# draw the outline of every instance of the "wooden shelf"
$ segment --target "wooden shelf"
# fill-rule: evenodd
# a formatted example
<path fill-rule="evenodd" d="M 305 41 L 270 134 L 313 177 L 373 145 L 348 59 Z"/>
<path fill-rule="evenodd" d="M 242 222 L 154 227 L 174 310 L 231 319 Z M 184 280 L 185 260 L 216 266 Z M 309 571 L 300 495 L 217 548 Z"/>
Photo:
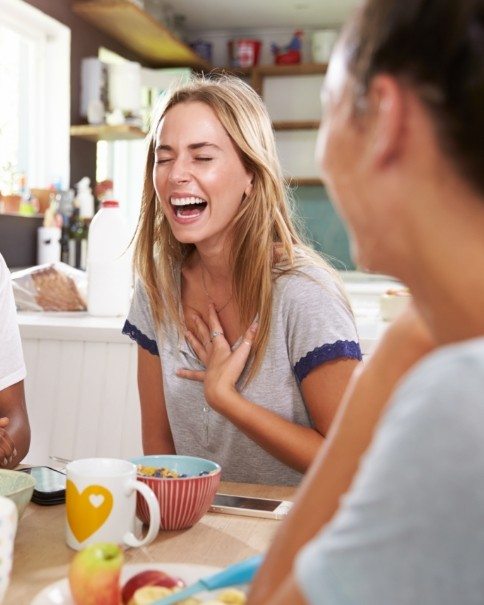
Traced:
<path fill-rule="evenodd" d="M 211 68 L 209 63 L 197 55 L 160 22 L 129 0 L 86 0 L 74 2 L 73 11 L 100 30 L 109 35 L 137 54 L 141 58 L 152 66 L 183 66 L 203 69 L 207 70 Z"/>
<path fill-rule="evenodd" d="M 102 124 L 104 125 L 77 125 L 71 126 L 70 131 L 71 136 L 81 138 L 93 142 L 97 142 L 103 140 L 109 141 L 122 140 L 144 139 L 147 134 L 138 127 L 126 124 L 114 126 Z"/>
<path fill-rule="evenodd" d="M 320 178 L 316 177 L 290 177 L 287 179 L 291 187 L 310 186 L 324 186 Z"/>
<path fill-rule="evenodd" d="M 302 130 L 318 130 L 320 123 L 318 120 L 294 120 L 290 121 L 288 120 L 286 121 L 274 121 L 273 126 L 274 130 L 279 131 Z"/>
<path fill-rule="evenodd" d="M 263 90 L 263 79 L 266 77 L 315 75 L 323 75 L 327 69 L 327 64 L 313 63 L 300 63 L 302 64 L 284 65 L 267 65 L 255 66 L 252 70 L 251 83 L 254 89 L 262 96 Z"/>

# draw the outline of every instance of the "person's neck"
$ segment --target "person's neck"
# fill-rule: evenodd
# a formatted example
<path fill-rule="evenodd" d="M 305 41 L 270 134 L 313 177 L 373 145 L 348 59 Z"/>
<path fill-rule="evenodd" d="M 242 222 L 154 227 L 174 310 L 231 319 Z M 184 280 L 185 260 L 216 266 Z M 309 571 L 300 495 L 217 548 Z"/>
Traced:
<path fill-rule="evenodd" d="M 223 248 L 213 248 L 209 250 L 203 249 L 197 249 L 199 262 L 206 277 L 214 284 L 222 284 L 232 280 L 232 270 L 230 266 L 229 255 Z"/>
<path fill-rule="evenodd" d="M 427 197 L 420 198 L 426 203 L 429 199 L 429 205 L 421 212 L 426 214 L 427 219 L 416 222 L 411 233 L 411 241 L 407 241 L 408 253 L 405 265 L 397 276 L 409 286 L 417 305 L 428 322 L 438 342 L 446 344 L 484 335 L 484 281 L 482 277 L 484 264 L 484 200 L 466 191 L 453 191 L 448 195 L 442 194 L 435 204 Z"/>

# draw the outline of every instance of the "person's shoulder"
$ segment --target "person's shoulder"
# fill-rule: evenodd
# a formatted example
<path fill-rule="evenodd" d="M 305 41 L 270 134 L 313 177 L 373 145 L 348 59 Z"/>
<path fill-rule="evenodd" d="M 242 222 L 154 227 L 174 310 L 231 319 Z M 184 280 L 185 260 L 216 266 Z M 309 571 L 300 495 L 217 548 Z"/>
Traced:
<path fill-rule="evenodd" d="M 10 273 L 5 261 L 1 253 L 0 254 L 0 291 L 2 291 L 10 278 Z"/>
<path fill-rule="evenodd" d="M 337 273 L 330 267 L 310 261 L 285 270 L 276 276 L 274 283 L 274 289 L 275 301 L 279 300 L 291 305 L 307 304 L 312 301 L 319 306 L 322 302 L 325 307 L 336 305 L 349 309 L 349 304 L 344 292 L 344 286 Z"/>
<path fill-rule="evenodd" d="M 444 346 L 429 354 L 407 374 L 396 391 L 394 398 L 395 405 L 393 413 L 399 414 L 402 410 L 406 416 L 415 414 L 421 422 L 426 416 L 433 422 L 438 418 L 451 418 L 455 421 L 475 422 L 477 418 L 481 419 L 484 427 L 484 401 L 482 397 L 484 390 L 484 336 Z"/>

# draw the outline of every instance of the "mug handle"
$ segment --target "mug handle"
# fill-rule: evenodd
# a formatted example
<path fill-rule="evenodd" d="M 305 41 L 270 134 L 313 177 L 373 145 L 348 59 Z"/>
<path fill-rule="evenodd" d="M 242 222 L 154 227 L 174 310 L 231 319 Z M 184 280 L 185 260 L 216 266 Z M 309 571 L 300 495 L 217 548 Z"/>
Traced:
<path fill-rule="evenodd" d="M 139 481 L 131 480 L 126 484 L 126 492 L 128 495 L 134 490 L 138 491 L 143 496 L 147 503 L 150 515 L 150 523 L 146 536 L 140 540 L 136 537 L 133 532 L 126 532 L 122 540 L 129 546 L 134 547 L 138 547 L 146 545 L 152 542 L 158 534 L 160 527 L 160 511 L 158 502 L 152 490 L 145 484 Z"/>

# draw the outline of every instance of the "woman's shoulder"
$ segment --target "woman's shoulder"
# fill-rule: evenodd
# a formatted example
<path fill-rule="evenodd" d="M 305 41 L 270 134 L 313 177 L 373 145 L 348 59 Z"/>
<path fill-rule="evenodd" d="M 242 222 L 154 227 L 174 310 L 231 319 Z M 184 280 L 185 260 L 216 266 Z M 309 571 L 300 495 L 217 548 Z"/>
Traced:
<path fill-rule="evenodd" d="M 274 282 L 275 290 L 281 292 L 283 291 L 286 296 L 292 293 L 297 296 L 304 292 L 315 292 L 322 291 L 330 293 L 342 292 L 342 280 L 336 271 L 331 266 L 323 264 L 323 260 L 319 263 L 311 259 L 297 259 L 293 266 L 282 265 L 276 265 L 274 272 Z"/>

